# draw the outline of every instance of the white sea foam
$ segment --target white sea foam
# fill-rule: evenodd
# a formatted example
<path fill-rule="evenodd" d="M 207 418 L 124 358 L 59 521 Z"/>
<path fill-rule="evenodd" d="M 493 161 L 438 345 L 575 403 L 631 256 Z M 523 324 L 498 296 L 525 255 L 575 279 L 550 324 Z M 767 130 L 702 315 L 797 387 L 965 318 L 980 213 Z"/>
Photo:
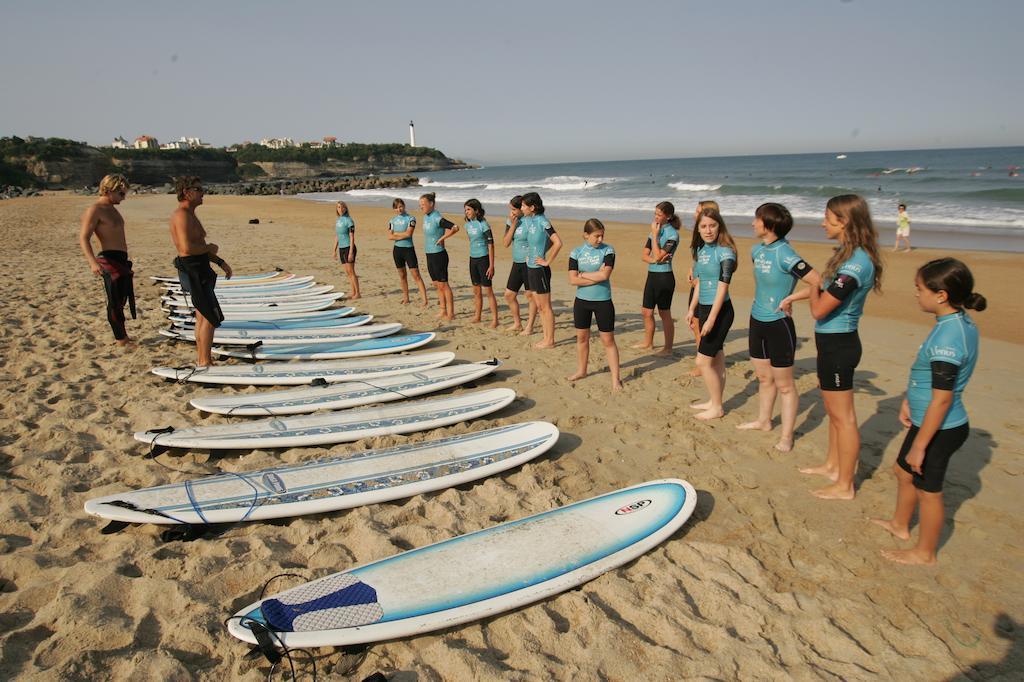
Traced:
<path fill-rule="evenodd" d="M 669 187 L 680 191 L 693 192 L 702 192 L 715 191 L 719 190 L 722 186 L 721 184 L 703 184 L 680 182 L 667 183 Z"/>

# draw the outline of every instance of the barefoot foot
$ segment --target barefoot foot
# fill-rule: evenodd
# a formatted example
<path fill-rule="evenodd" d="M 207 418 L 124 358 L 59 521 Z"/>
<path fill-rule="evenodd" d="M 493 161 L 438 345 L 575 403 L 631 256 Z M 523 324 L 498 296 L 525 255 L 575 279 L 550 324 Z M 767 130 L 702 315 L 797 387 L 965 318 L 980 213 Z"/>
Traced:
<path fill-rule="evenodd" d="M 837 483 L 833 484 L 812 492 L 812 494 L 821 499 L 838 500 L 853 500 L 855 496 L 855 492 L 853 486 L 843 486 Z"/>
<path fill-rule="evenodd" d="M 793 447 L 793 438 L 781 438 L 775 446 L 775 449 L 781 452 L 788 452 L 792 451 Z"/>
<path fill-rule="evenodd" d="M 556 345 L 552 342 L 548 341 L 541 341 L 534 344 L 534 349 L 553 349 Z"/>
<path fill-rule="evenodd" d="M 673 355 L 671 348 L 664 348 L 652 354 L 656 357 L 672 357 Z"/>
<path fill-rule="evenodd" d="M 586 377 L 587 376 L 586 372 L 577 372 L 565 378 L 569 381 L 576 381 Z"/>
<path fill-rule="evenodd" d="M 825 477 L 834 482 L 838 479 L 838 473 L 837 469 L 833 469 L 826 465 L 819 465 L 821 466 L 805 467 L 798 469 L 800 473 L 810 475 L 817 475 Z"/>
<path fill-rule="evenodd" d="M 653 345 L 646 344 L 639 342 L 631 345 L 630 346 L 631 349 L 644 350 L 653 350 Z"/>
<path fill-rule="evenodd" d="M 742 430 L 758 430 L 767 432 L 772 430 L 771 422 L 751 421 L 737 425 L 735 429 Z"/>
<path fill-rule="evenodd" d="M 871 518 L 871 522 L 881 527 L 897 538 L 902 540 L 906 540 L 910 539 L 910 534 L 908 529 L 904 528 L 899 528 L 893 524 L 892 519 Z"/>
<path fill-rule="evenodd" d="M 699 403 L 693 403 L 688 406 L 692 409 L 704 411 L 709 409 L 712 405 L 711 400 Z"/>
<path fill-rule="evenodd" d="M 712 407 L 695 415 L 696 418 L 704 421 L 721 418 L 724 416 L 724 410 L 721 408 L 716 408 Z"/>
<path fill-rule="evenodd" d="M 887 559 L 898 563 L 910 565 L 933 565 L 937 563 L 935 555 L 924 553 L 915 548 L 904 550 L 881 550 L 881 555 Z"/>
<path fill-rule="evenodd" d="M 701 376 L 702 373 L 700 369 L 701 368 L 695 367 L 689 371 L 689 376 L 693 377 L 697 377 Z"/>

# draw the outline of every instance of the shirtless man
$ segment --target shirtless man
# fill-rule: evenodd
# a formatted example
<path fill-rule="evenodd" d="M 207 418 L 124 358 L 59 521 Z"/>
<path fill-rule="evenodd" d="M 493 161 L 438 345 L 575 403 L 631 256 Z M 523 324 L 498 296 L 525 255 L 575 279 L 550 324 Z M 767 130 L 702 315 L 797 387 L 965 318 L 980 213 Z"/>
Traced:
<path fill-rule="evenodd" d="M 217 275 L 210 266 L 211 262 L 218 264 L 229 280 L 233 274 L 230 266 L 217 255 L 219 250 L 216 244 L 206 242 L 206 232 L 195 213 L 195 209 L 202 204 L 204 192 L 200 179 L 194 176 L 185 176 L 176 179 L 175 184 L 179 205 L 170 218 L 170 231 L 178 255 L 174 262 L 177 269 L 183 291 L 190 294 L 196 317 L 195 332 L 197 351 L 197 368 L 212 366 L 211 348 L 215 329 L 220 326 L 224 318 L 215 294 Z"/>
<path fill-rule="evenodd" d="M 79 238 L 80 247 L 93 273 L 103 279 L 107 304 L 106 309 L 107 319 L 113 332 L 116 343 L 122 346 L 131 346 L 135 343 L 126 333 L 124 307 L 129 302 L 132 319 L 136 318 L 133 282 L 132 265 L 128 258 L 123 218 L 116 207 L 125 197 L 129 186 L 125 176 L 112 174 L 104 177 L 99 186 L 99 199 L 82 214 Z M 101 250 L 98 256 L 94 254 L 91 239 L 94 235 L 98 239 Z"/>

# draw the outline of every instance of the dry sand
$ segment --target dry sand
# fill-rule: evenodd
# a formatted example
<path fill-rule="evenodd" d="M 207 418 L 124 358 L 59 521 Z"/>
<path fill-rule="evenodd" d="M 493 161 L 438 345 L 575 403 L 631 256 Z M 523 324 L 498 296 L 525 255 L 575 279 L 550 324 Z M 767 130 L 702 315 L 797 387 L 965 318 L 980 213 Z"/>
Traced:
<path fill-rule="evenodd" d="M 103 316 L 102 290 L 77 250 L 77 219 L 91 199 L 62 194 L 0 202 L 0 228 L 7 250 L 0 349 L 3 360 L 0 523 L 0 677 L 34 679 L 261 679 L 268 667 L 227 634 L 222 620 L 256 597 L 266 578 L 286 571 L 310 578 L 656 477 L 685 477 L 701 492 L 695 516 L 677 535 L 643 557 L 570 592 L 502 616 L 415 638 L 375 645 L 361 658 L 328 648 L 316 651 L 322 678 L 400 671 L 399 680 L 540 679 L 955 679 L 1016 678 L 1024 668 L 1021 493 L 1024 480 L 1024 425 L 1020 417 L 1022 299 L 1015 284 L 1019 255 L 964 253 L 991 308 L 974 316 L 985 335 L 979 364 L 966 396 L 973 434 L 951 465 L 945 490 L 949 517 L 937 568 L 892 566 L 878 550 L 902 545 L 866 521 L 891 512 L 896 490 L 891 467 L 903 435 L 896 417 L 909 366 L 931 322 L 912 302 L 912 271 L 934 252 L 888 255 L 885 296 L 871 295 L 862 331 L 866 354 L 857 375 L 856 402 L 864 443 L 855 502 L 822 502 L 808 493 L 820 483 L 796 474 L 796 467 L 821 460 L 828 430 L 815 384 L 811 323 L 805 309 L 798 310 L 798 387 L 802 393 L 794 453 L 775 452 L 776 435 L 734 430 L 756 411 L 756 383 L 746 356 L 746 322 L 751 284 L 746 240 L 734 290 L 738 318 L 727 345 L 727 417 L 711 424 L 696 422 L 684 405 L 704 394 L 700 382 L 686 376 L 694 349 L 681 324 L 673 361 L 627 349 L 639 339 L 642 225 L 609 225 L 608 238 L 621 255 L 613 284 L 626 389 L 613 396 L 600 344 L 592 344 L 592 376 L 571 386 L 563 378 L 574 369 L 569 288 L 561 271 L 554 276 L 558 348 L 536 355 L 529 340 L 468 323 L 467 248 L 461 233 L 451 245 L 458 320 L 437 327 L 434 309 L 400 306 L 389 246 L 380 236 L 389 211 L 354 206 L 364 298 L 358 308 L 416 330 L 438 329 L 441 347 L 468 361 L 497 356 L 506 364 L 486 386 L 513 386 L 521 397 L 497 417 L 434 432 L 357 443 L 355 449 L 413 441 L 527 419 L 551 419 L 563 432 L 555 450 L 518 470 L 457 489 L 345 512 L 236 527 L 219 539 L 163 544 L 156 527 L 136 526 L 107 537 L 81 507 L 88 497 L 184 478 L 147 458 L 131 431 L 203 419 L 186 402 L 203 388 L 162 382 L 146 372 L 152 365 L 188 363 L 195 351 L 159 338 L 158 292 L 145 278 L 172 270 L 167 218 L 175 203 L 171 196 L 130 197 L 123 205 L 143 318 L 128 324 L 142 346 L 130 353 L 114 346 Z M 292 199 L 211 197 L 198 214 L 239 274 L 281 267 L 347 288 L 339 266 L 331 260 L 333 208 Z M 161 456 L 160 462 L 183 471 L 243 470 L 318 457 L 324 448 L 209 455 Z M 556 271 L 578 240 L 579 225 L 554 220 L 567 245 Z M 799 244 L 802 255 L 820 267 L 828 247 Z M 500 249 L 497 282 L 504 283 L 509 257 Z M 676 297 L 675 318 L 681 317 L 686 295 Z"/>

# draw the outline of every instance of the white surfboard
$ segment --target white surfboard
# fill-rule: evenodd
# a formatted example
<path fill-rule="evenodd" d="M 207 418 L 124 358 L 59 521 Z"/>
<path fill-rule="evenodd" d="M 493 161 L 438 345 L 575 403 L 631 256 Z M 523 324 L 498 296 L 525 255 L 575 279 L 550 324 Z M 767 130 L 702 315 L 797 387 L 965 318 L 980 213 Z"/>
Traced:
<path fill-rule="evenodd" d="M 232 281 L 245 282 L 256 281 L 295 276 L 290 273 L 282 271 L 274 271 L 270 272 L 246 275 L 233 275 Z M 150 280 L 157 282 L 178 282 L 178 276 L 176 275 L 170 275 L 150 276 Z"/>
<path fill-rule="evenodd" d="M 273 312 L 224 312 L 225 321 L 256 321 L 260 322 L 273 321 L 284 321 L 289 322 L 298 321 L 331 319 L 343 317 L 356 311 L 352 306 L 318 311 L 300 312 L 277 311 Z M 179 309 L 170 313 L 168 317 L 172 321 L 194 321 L 194 311 Z"/>
<path fill-rule="evenodd" d="M 276 362 L 236 365 L 214 365 L 206 368 L 184 367 L 180 368 L 158 367 L 150 370 L 155 375 L 176 381 L 218 385 L 307 385 L 319 380 L 328 383 L 378 379 L 413 372 L 420 372 L 447 365 L 454 360 L 455 355 L 452 351 L 403 355 L 386 355 L 346 360 L 325 360 L 305 362 Z"/>
<path fill-rule="evenodd" d="M 382 323 L 377 324 L 319 330 L 303 330 L 295 329 L 279 330 L 217 329 L 214 333 L 214 343 L 226 345 L 245 345 L 260 342 L 264 345 L 327 344 L 362 339 L 370 339 L 388 336 L 398 333 L 402 328 L 401 323 Z M 182 328 L 160 329 L 159 334 L 178 340 L 195 341 L 195 330 Z"/>
<path fill-rule="evenodd" d="M 227 296 L 238 295 L 242 296 L 267 293 L 283 293 L 312 288 L 317 285 L 313 277 L 305 277 L 258 284 L 241 284 L 229 286 L 219 286 L 223 278 L 218 279 L 216 290 L 217 294 Z M 180 283 L 162 285 L 164 290 L 169 294 L 174 293 L 180 294 L 183 290 Z"/>
<path fill-rule="evenodd" d="M 421 347 L 431 342 L 437 335 L 433 332 L 399 335 L 356 341 L 341 342 L 334 344 L 313 344 L 278 346 L 274 345 L 255 348 L 225 347 L 214 347 L 211 352 L 220 357 L 232 357 L 255 360 L 327 360 L 372 356 L 406 351 Z"/>
<path fill-rule="evenodd" d="M 243 321 L 227 320 L 223 321 L 218 329 L 229 330 L 246 330 L 250 333 L 263 330 L 292 330 L 300 333 L 313 330 L 323 331 L 336 328 L 355 327 L 366 325 L 375 318 L 369 314 L 322 320 L 313 320 L 302 322 L 289 322 L 284 324 L 273 321 Z M 194 330 L 194 318 L 187 321 L 180 318 L 172 320 L 173 329 Z"/>
<path fill-rule="evenodd" d="M 306 416 L 251 420 L 235 423 L 177 429 L 170 432 L 146 431 L 134 433 L 136 440 L 166 448 L 203 449 L 254 449 L 338 444 L 381 435 L 413 433 L 474 419 L 502 409 L 514 400 L 515 392 L 505 387 L 464 393 L 458 395 L 370 408 L 363 408 Z"/>
<path fill-rule="evenodd" d="M 638 557 L 665 541 L 688 520 L 696 505 L 696 492 L 689 483 L 674 478 L 652 481 L 416 549 L 315 580 L 247 605 L 228 621 L 229 633 L 245 642 L 256 643 L 253 626 L 273 631 L 272 640 L 288 647 L 344 646 L 412 636 L 492 616 L 551 597 L 595 578 Z"/>
<path fill-rule="evenodd" d="M 450 365 L 434 369 L 380 378 L 310 386 L 294 389 L 225 395 L 213 395 L 194 398 L 189 403 L 194 407 L 205 412 L 235 416 L 257 416 L 308 414 L 319 411 L 347 409 L 366 405 L 397 401 L 436 392 L 473 381 L 492 373 L 501 365 L 495 360 L 490 362 Z"/>
<path fill-rule="evenodd" d="M 335 303 L 333 298 L 318 298 L 316 299 L 300 300 L 293 302 L 271 303 L 251 303 L 237 304 L 218 301 L 219 306 L 224 313 L 230 313 L 291 312 L 306 312 L 326 309 Z M 187 312 L 195 309 L 189 304 L 169 304 L 167 307 L 174 311 L 182 311 Z"/>
<path fill-rule="evenodd" d="M 332 292 L 333 286 L 329 285 L 322 285 L 305 290 L 296 290 L 284 293 L 271 293 L 244 295 L 225 295 L 218 292 L 218 300 L 235 303 L 282 302 L 324 297 L 332 297 L 336 300 L 345 297 L 344 292 Z M 191 296 L 182 292 L 173 292 L 161 296 L 161 301 L 165 304 L 182 304 L 191 305 Z"/>
<path fill-rule="evenodd" d="M 248 472 L 221 474 L 178 483 L 108 495 L 86 501 L 84 511 L 102 518 L 133 523 L 176 524 L 226 523 L 290 517 L 341 510 L 408 497 L 484 478 L 526 463 L 550 449 L 560 436 L 557 427 L 545 422 L 529 422 L 383 449 L 349 452 L 339 456 Z"/>

